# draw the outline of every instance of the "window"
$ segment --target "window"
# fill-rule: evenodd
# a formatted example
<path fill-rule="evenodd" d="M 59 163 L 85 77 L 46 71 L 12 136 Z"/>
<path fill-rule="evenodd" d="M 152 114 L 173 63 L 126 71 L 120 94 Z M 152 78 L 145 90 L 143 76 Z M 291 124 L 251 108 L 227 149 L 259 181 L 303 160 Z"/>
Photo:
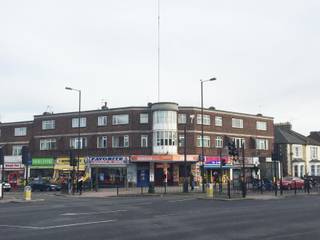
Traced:
<path fill-rule="evenodd" d="M 125 136 L 112 136 L 112 147 L 115 148 L 125 148 L 129 147 L 129 136 L 127 135 L 123 135 Z"/>
<path fill-rule="evenodd" d="M 298 167 L 296 164 L 294 167 L 294 176 L 297 177 L 298 177 Z"/>
<path fill-rule="evenodd" d="M 210 125 L 210 115 L 203 115 L 203 125 Z M 202 120 L 201 114 L 197 114 L 197 124 L 201 124 Z"/>
<path fill-rule="evenodd" d="M 43 150 L 51 150 L 56 149 L 56 139 L 41 139 L 40 142 L 40 148 L 41 152 Z"/>
<path fill-rule="evenodd" d="M 46 121 L 42 121 L 42 130 L 55 129 L 55 120 L 44 120 Z"/>
<path fill-rule="evenodd" d="M 80 137 L 80 139 L 76 138 L 70 138 L 70 148 L 77 149 L 79 149 L 79 145 L 80 145 L 80 149 L 86 148 L 87 146 L 87 138 L 85 137 Z"/>
<path fill-rule="evenodd" d="M 256 123 L 256 128 L 257 130 L 261 130 L 266 131 L 267 129 L 267 123 L 266 122 L 258 121 Z"/>
<path fill-rule="evenodd" d="M 79 126 L 79 118 L 72 118 L 72 128 L 78 128 Z M 80 127 L 86 127 L 86 119 L 87 118 L 84 117 L 80 118 Z"/>
<path fill-rule="evenodd" d="M 175 146 L 176 144 L 176 140 L 177 136 L 175 131 L 159 131 L 157 132 L 156 133 L 156 142 L 157 146 Z"/>
<path fill-rule="evenodd" d="M 215 116 L 215 126 L 222 126 L 222 117 L 220 116 Z"/>
<path fill-rule="evenodd" d="M 311 176 L 316 176 L 316 172 L 314 171 L 316 170 L 315 165 L 311 165 Z"/>
<path fill-rule="evenodd" d="M 25 127 L 21 127 L 19 128 L 15 128 L 14 131 L 14 136 L 26 136 L 27 134 L 27 128 Z"/>
<path fill-rule="evenodd" d="M 141 135 L 141 147 L 143 148 L 147 148 L 148 146 L 148 135 Z"/>
<path fill-rule="evenodd" d="M 186 124 L 186 120 L 187 118 L 186 114 L 178 114 L 178 124 Z"/>
<path fill-rule="evenodd" d="M 21 155 L 21 151 L 23 146 L 21 145 L 13 145 L 12 148 L 12 155 L 17 156 Z"/>
<path fill-rule="evenodd" d="M 112 118 L 112 123 L 113 125 L 117 125 L 128 124 L 129 122 L 129 115 L 127 114 L 124 114 L 120 115 L 113 115 Z"/>
<path fill-rule="evenodd" d="M 318 148 L 316 146 L 312 146 L 310 147 L 311 159 L 314 160 L 318 159 Z"/>
<path fill-rule="evenodd" d="M 223 140 L 222 136 L 217 136 L 216 139 L 215 144 L 216 148 L 222 148 L 223 146 Z"/>
<path fill-rule="evenodd" d="M 320 176 L 320 165 L 317 165 L 316 168 L 316 175 L 319 176 Z"/>
<path fill-rule="evenodd" d="M 148 116 L 150 116 L 146 113 L 142 113 L 141 115 L 140 113 L 140 124 L 144 124 L 148 123 Z"/>
<path fill-rule="evenodd" d="M 98 126 L 107 126 L 107 116 L 98 116 Z"/>
<path fill-rule="evenodd" d="M 177 122 L 177 113 L 173 111 L 157 111 L 155 112 L 154 113 L 154 120 L 156 124 L 163 124 L 161 123 L 168 124 L 176 124 Z"/>
<path fill-rule="evenodd" d="M 203 136 L 203 143 L 203 147 L 209 148 L 211 145 L 210 136 Z M 197 139 L 197 147 L 202 147 L 202 137 L 200 136 L 198 136 Z"/>
<path fill-rule="evenodd" d="M 98 136 L 97 139 L 97 148 L 107 148 L 107 136 Z"/>
<path fill-rule="evenodd" d="M 233 142 L 235 142 L 236 149 L 237 148 L 242 148 L 243 145 L 245 148 L 245 139 L 243 138 L 238 138 L 234 137 L 232 138 L 231 138 Z"/>
<path fill-rule="evenodd" d="M 259 150 L 268 150 L 268 140 L 266 139 L 256 139 L 256 149 Z"/>
<path fill-rule="evenodd" d="M 305 175 L 304 172 L 304 166 L 302 165 L 300 165 L 300 177 L 303 177 Z"/>
<path fill-rule="evenodd" d="M 243 119 L 240 119 L 232 118 L 232 127 L 235 128 L 243 128 Z"/>
<path fill-rule="evenodd" d="M 179 147 L 184 147 L 185 142 L 184 135 L 179 135 Z"/>
<path fill-rule="evenodd" d="M 296 158 L 301 158 L 302 156 L 302 146 L 300 145 L 293 145 L 293 157 Z"/>

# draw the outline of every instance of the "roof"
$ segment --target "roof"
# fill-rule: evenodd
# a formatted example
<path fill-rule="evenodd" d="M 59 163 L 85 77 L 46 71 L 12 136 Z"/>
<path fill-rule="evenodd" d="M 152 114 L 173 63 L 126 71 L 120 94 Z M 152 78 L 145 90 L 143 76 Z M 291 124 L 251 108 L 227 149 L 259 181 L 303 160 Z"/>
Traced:
<path fill-rule="evenodd" d="M 303 145 L 308 144 L 308 138 L 292 130 L 275 126 L 274 134 L 276 144 L 299 144 Z"/>

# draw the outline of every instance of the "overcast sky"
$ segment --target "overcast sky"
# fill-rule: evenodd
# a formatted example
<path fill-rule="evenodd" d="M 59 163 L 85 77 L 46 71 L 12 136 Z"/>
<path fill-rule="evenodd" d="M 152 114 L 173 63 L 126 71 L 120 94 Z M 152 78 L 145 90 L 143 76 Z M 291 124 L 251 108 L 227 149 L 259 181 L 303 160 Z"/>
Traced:
<path fill-rule="evenodd" d="M 161 48 L 160 61 L 160 101 L 173 101 L 185 106 L 200 106 L 200 79 L 207 79 L 214 76 L 219 80 L 205 84 L 204 97 L 204 107 L 214 106 L 218 109 L 255 114 L 260 112 L 265 115 L 274 117 L 276 122 L 291 121 L 294 129 L 306 135 L 313 130 L 320 130 L 319 92 L 320 84 L 319 58 L 320 54 L 320 0 L 250 0 L 160 0 L 160 44 Z M 87 110 L 98 109 L 103 101 L 107 101 L 109 107 L 136 106 L 145 106 L 149 102 L 157 102 L 157 0 L 36 0 L 1 0 L 0 5 L 0 121 L 4 122 L 30 120 L 36 115 L 48 110 L 54 112 L 77 111 L 78 98 L 77 93 L 65 90 L 65 86 L 82 89 L 82 109 Z"/>

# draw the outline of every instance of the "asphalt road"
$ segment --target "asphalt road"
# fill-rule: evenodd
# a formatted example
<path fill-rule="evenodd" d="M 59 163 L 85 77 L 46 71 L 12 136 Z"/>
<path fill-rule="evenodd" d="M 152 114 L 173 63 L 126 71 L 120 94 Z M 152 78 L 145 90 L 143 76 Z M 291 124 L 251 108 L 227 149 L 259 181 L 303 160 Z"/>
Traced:
<path fill-rule="evenodd" d="M 194 196 L 169 196 L 161 197 L 157 196 L 121 198 L 85 198 L 56 196 L 52 195 L 42 195 L 45 201 L 17 203 L 0 203 L 0 240 L 33 239 L 55 240 L 110 239 L 220 239 L 276 239 L 320 239 L 320 196 L 300 196 L 276 200 L 256 200 L 222 201 L 200 199 Z"/>

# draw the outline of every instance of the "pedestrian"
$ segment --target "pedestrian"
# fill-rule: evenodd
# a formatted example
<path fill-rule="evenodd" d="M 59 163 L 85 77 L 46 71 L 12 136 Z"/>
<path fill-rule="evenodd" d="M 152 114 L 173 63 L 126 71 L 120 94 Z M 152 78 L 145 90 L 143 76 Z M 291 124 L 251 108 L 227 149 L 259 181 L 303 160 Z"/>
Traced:
<path fill-rule="evenodd" d="M 192 173 L 190 175 L 190 183 L 191 191 L 195 190 L 194 189 L 194 177 Z"/>
<path fill-rule="evenodd" d="M 84 181 L 83 176 L 79 176 L 81 177 L 78 179 L 78 186 L 79 194 L 81 195 L 82 194 L 83 184 L 83 179 Z"/>

